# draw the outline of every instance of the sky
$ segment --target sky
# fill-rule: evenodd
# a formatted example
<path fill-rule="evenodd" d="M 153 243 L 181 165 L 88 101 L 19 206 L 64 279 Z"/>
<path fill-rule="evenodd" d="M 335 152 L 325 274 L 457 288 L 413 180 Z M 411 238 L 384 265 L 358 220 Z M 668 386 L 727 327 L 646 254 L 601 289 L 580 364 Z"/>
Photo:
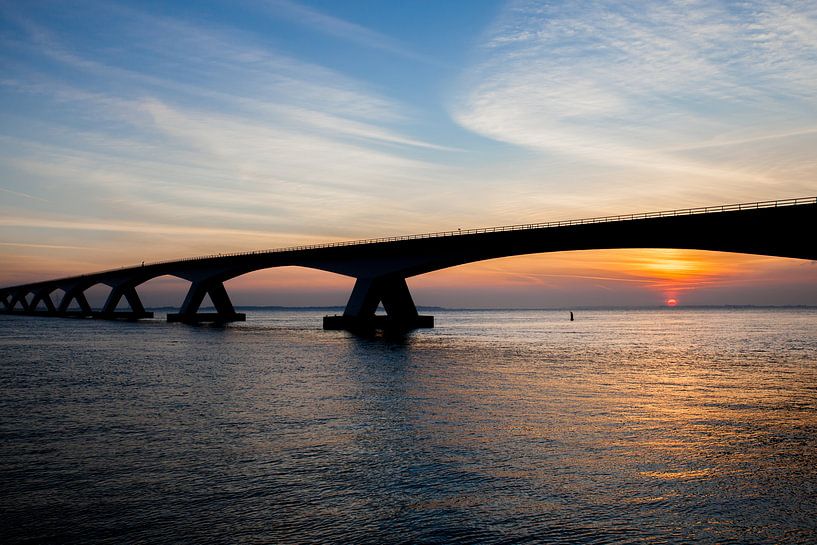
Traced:
<path fill-rule="evenodd" d="M 0 285 L 9 285 L 159 260 L 332 241 L 817 195 L 817 3 L 809 1 L 530 2 L 417 0 L 413 2 L 269 0 L 143 2 L 79 1 L 0 2 Z M 671 249 L 621 249 L 521 256 L 475 263 L 408 279 L 417 304 L 474 308 L 613 306 L 679 304 L 817 304 L 817 264 L 809 261 Z M 238 305 L 341 305 L 347 298 L 354 280 L 318 271 L 286 268 L 255 272 L 226 284 Z M 187 283 L 160 277 L 139 288 L 147 305 L 179 304 Z"/>

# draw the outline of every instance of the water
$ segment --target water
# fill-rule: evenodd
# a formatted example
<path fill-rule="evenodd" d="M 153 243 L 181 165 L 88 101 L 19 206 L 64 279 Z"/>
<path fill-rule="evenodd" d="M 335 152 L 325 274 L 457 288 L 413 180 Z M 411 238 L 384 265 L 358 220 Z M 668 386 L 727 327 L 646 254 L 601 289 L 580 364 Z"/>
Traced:
<path fill-rule="evenodd" d="M 192 327 L 158 321 L 137 324 L 0 316 L 0 541 L 7 543 L 679 543 L 817 543 L 817 311 L 804 309 L 764 310 L 673 310 L 659 311 L 581 311 L 571 323 L 565 311 L 438 311 L 437 328 L 394 339 L 354 337 L 344 332 L 319 330 L 321 311 L 250 312 L 247 322 L 223 327 Z"/>

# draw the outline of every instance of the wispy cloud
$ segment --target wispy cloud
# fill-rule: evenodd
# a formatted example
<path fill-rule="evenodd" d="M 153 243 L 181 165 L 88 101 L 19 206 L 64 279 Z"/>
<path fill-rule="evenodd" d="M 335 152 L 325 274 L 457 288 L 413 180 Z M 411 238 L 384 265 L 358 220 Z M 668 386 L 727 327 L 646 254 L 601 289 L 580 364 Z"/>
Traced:
<path fill-rule="evenodd" d="M 289 0 L 267 0 L 259 4 L 268 8 L 268 12 L 278 17 L 282 17 L 299 24 L 305 25 L 318 32 L 328 35 L 366 47 L 385 51 L 407 59 L 430 63 L 436 62 L 434 60 L 419 54 L 393 38 L 366 27 L 328 14 Z"/>
<path fill-rule="evenodd" d="M 10 190 L 0 187 L 0 192 L 18 197 L 22 197 L 28 199 L 37 200 L 47 202 L 46 200 L 23 192 Z"/>
<path fill-rule="evenodd" d="M 0 246 L 43 249 L 78 250 L 88 250 L 92 248 L 85 246 L 65 245 L 49 244 L 27 243 L 16 243 L 0 242 Z"/>
<path fill-rule="evenodd" d="M 335 70 L 285 55 L 251 34 L 233 28 L 178 20 L 117 5 L 93 4 L 115 39 L 108 47 L 93 46 L 20 10 L 7 15 L 16 31 L 2 35 L 4 65 L 9 68 L 0 82 L 0 92 L 38 104 L 41 111 L 57 111 L 57 116 L 2 109 L 0 162 L 8 180 L 16 180 L 1 191 L 26 199 L 45 193 L 54 199 L 23 214 L 10 203 L 0 203 L 1 225 L 8 229 L 63 229 L 144 235 L 147 239 L 170 233 L 193 240 L 208 236 L 216 244 L 237 244 L 241 248 L 363 236 L 402 230 L 393 220 L 414 215 L 446 170 L 429 158 L 455 149 L 405 133 L 408 107 Z"/>
<path fill-rule="evenodd" d="M 451 107 L 453 115 L 463 126 L 488 137 L 552 155 L 570 157 L 583 162 L 653 173 L 652 189 L 662 177 L 678 191 L 716 182 L 754 186 L 762 193 L 785 184 L 780 171 L 767 168 L 782 146 L 797 151 L 797 162 L 806 164 L 817 124 L 817 5 L 799 2 L 764 2 L 742 3 L 697 0 L 654 3 L 628 2 L 511 3 L 484 43 L 484 60 L 465 75 L 460 101 Z M 678 175 L 686 176 L 686 183 L 677 181 Z"/>

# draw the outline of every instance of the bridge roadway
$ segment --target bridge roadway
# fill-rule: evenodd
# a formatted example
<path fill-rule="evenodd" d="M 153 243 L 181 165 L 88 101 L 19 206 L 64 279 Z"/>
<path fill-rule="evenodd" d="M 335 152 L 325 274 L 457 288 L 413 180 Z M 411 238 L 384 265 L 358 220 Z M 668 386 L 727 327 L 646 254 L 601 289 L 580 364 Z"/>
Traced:
<path fill-rule="evenodd" d="M 410 277 L 471 262 L 517 255 L 578 250 L 628 248 L 668 248 L 707 250 L 817 260 L 817 197 L 574 220 L 455 231 L 304 246 L 237 254 L 208 256 L 161 262 L 71 277 L 0 288 L 0 310 L 6 313 L 62 317 L 66 316 L 111 319 L 135 319 L 153 317 L 153 313 L 146 311 L 136 290 L 141 283 L 166 274 L 192 282 L 178 313 L 168 315 L 168 321 L 191 323 L 207 321 L 224 322 L 246 319 L 244 314 L 235 312 L 223 282 L 256 270 L 284 266 L 302 266 L 357 278 L 343 315 L 323 318 L 326 329 L 348 329 L 433 327 L 433 316 L 419 316 L 405 280 Z M 102 309 L 92 309 L 84 293 L 97 283 L 112 288 Z M 206 294 L 210 296 L 216 313 L 198 312 Z M 375 313 L 381 302 L 387 315 L 378 317 Z M 124 298 L 130 310 L 116 310 Z"/>

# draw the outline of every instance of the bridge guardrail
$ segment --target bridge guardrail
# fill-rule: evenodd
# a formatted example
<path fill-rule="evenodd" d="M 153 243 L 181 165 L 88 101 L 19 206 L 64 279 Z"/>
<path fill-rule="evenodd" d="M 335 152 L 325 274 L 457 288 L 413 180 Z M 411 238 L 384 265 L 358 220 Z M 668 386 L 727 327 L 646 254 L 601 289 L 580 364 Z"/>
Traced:
<path fill-rule="evenodd" d="M 806 197 L 716 206 L 687 208 L 644 213 L 602 216 L 570 220 L 559 220 L 547 222 L 508 225 L 483 228 L 462 229 L 395 236 L 302 245 L 254 251 L 213 254 L 173 260 L 166 260 L 150 263 L 145 265 L 156 265 L 172 263 L 197 261 L 223 257 L 245 256 L 338 247 L 361 245 L 444 237 L 547 228 L 614 222 L 674 216 L 681 216 L 742 210 L 791 206 L 807 204 L 817 204 L 817 197 Z M 122 267 L 108 272 L 131 267 Z"/>

